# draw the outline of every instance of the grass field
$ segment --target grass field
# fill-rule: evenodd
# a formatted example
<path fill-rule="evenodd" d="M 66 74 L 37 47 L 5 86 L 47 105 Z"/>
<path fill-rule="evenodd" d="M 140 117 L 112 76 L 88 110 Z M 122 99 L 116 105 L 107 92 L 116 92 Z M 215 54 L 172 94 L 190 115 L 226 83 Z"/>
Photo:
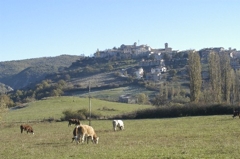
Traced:
<path fill-rule="evenodd" d="M 128 86 L 126 87 L 122 87 L 110 89 L 98 91 L 93 91 L 91 92 L 91 96 L 99 99 L 105 99 L 111 101 L 118 101 L 119 97 L 119 96 L 128 94 L 135 95 L 137 96 L 139 93 L 143 93 L 148 96 L 153 96 L 158 93 L 155 91 L 150 91 L 143 87 L 132 86 Z M 75 93 L 81 97 L 87 97 L 89 96 L 88 92 L 84 92 L 86 93 Z"/>
<path fill-rule="evenodd" d="M 50 118 L 59 119 L 63 116 L 63 111 L 67 110 L 71 110 L 73 111 L 83 109 L 89 109 L 89 99 L 87 98 L 72 97 L 64 96 L 65 97 L 48 98 L 50 99 L 38 101 L 30 103 L 24 108 L 16 110 L 9 111 L 4 119 L 7 122 L 18 121 L 25 122 L 31 120 L 39 120 L 46 119 Z M 102 116 L 109 117 L 116 115 L 134 111 L 135 110 L 143 109 L 153 107 L 150 105 L 128 104 L 123 103 L 111 102 L 107 102 L 105 101 L 92 98 L 91 101 L 91 108 L 92 112 L 100 113 Z M 108 111 L 103 109 L 103 108 L 114 109 L 114 111 Z"/>
<path fill-rule="evenodd" d="M 35 131 L 34 135 L 25 132 L 21 134 L 19 127 L 21 123 L 16 122 L 20 115 L 13 111 L 8 113 L 8 121 L 1 124 L 0 134 L 0 159 L 7 159 L 57 159 L 79 158 L 88 159 L 113 159 L 117 158 L 130 159 L 140 158 L 159 159 L 177 159 L 181 158 L 190 159 L 196 158 L 217 159 L 235 159 L 239 158 L 239 154 L 240 144 L 239 140 L 240 134 L 239 129 L 240 119 L 233 119 L 230 115 L 212 116 L 186 117 L 178 118 L 158 119 L 124 120 L 125 130 L 113 132 L 111 120 L 93 120 L 91 123 L 100 139 L 98 144 L 87 143 L 81 144 L 71 143 L 72 133 L 74 126 L 68 127 L 68 122 L 41 122 L 30 123 Z M 40 112 L 37 108 L 35 111 L 36 116 L 47 111 L 42 108 Z M 31 112 L 34 112 L 34 105 L 28 107 L 32 109 Z M 82 122 L 82 124 L 88 124 L 87 120 Z M 28 119 L 34 118 L 34 116 L 29 115 Z M 117 109 L 120 105 L 113 105 Z M 27 108 L 24 108 L 16 111 L 22 111 Z M 56 113 L 62 109 L 56 111 Z"/>
<path fill-rule="evenodd" d="M 112 129 L 112 125 L 110 120 L 102 120 L 92 121 L 92 125 L 95 129 L 98 136 L 100 137 L 98 146 L 92 143 L 86 144 L 81 144 L 71 143 L 72 131 L 74 127 L 68 127 L 66 122 L 42 123 L 35 123 L 31 124 L 35 131 L 34 135 L 25 133 L 21 134 L 18 123 L 6 124 L 0 128 L 0 138 L 0 158 L 5 159 L 21 159 L 19 158 L 26 159 L 40 159 L 44 158 L 49 159 L 64 158 L 88 158 L 92 159 L 121 158 L 187 158 L 191 159 L 194 158 L 239 158 L 239 154 L 238 154 L 240 146 L 239 140 L 240 132 L 238 131 L 239 127 L 239 119 L 233 119 L 229 116 L 210 116 L 208 117 L 191 117 L 164 119 L 124 120 L 126 130 L 114 132 Z M 86 120 L 83 124 L 89 124 Z"/>

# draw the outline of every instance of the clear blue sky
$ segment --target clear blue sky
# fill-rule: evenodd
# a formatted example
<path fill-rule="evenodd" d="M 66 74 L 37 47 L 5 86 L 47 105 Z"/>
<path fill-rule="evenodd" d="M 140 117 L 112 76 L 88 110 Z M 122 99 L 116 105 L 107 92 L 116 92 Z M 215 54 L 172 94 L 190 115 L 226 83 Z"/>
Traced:
<path fill-rule="evenodd" d="M 102 50 L 120 46 L 122 44 L 130 45 L 136 42 L 140 44 L 146 44 L 154 48 L 163 48 L 166 42 L 175 50 L 197 49 L 196 50 L 208 47 L 223 47 L 227 49 L 230 47 L 240 50 L 240 10 L 240 0 L 0 0 L 0 61 L 7 61 L 43 57 L 51 57 L 64 54 L 75 55 L 83 54 L 87 56 L 93 55 L 97 49 Z"/>

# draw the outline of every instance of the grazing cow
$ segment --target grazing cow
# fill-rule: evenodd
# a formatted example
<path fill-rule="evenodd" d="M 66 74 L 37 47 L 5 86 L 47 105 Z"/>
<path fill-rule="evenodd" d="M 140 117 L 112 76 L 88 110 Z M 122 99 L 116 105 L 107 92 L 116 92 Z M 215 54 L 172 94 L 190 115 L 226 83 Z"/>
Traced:
<path fill-rule="evenodd" d="M 20 124 L 20 129 L 22 134 L 23 130 L 27 132 L 27 133 L 31 133 L 34 134 L 33 129 L 30 125 L 22 124 L 21 126 Z"/>
<path fill-rule="evenodd" d="M 236 118 L 234 117 L 239 116 L 240 119 L 240 114 L 238 110 L 234 111 L 236 110 L 233 111 L 233 116 L 231 117 Z"/>
<path fill-rule="evenodd" d="M 93 127 L 86 125 L 78 125 L 78 127 L 77 125 L 73 131 L 73 135 L 74 137 L 72 139 L 72 143 L 74 139 L 76 139 L 74 140 L 78 143 L 80 142 L 84 143 L 84 142 L 87 138 L 87 142 L 88 144 L 88 139 L 91 138 L 91 141 L 96 144 L 98 144 L 99 137 L 97 137 L 97 136 L 93 128 Z"/>
<path fill-rule="evenodd" d="M 80 123 L 79 119 L 69 119 L 68 127 L 69 126 L 71 126 L 71 124 L 80 125 Z"/>
<path fill-rule="evenodd" d="M 125 129 L 124 128 L 124 124 L 122 120 L 113 120 L 112 122 L 114 131 L 118 130 L 117 129 L 117 127 L 121 130 Z"/>

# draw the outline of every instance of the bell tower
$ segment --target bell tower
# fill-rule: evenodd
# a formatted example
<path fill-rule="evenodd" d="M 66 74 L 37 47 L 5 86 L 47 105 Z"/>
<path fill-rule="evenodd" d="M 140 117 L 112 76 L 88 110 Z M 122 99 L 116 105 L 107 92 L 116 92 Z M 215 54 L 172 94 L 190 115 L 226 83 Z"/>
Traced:
<path fill-rule="evenodd" d="M 168 43 L 165 43 L 165 50 L 168 50 Z"/>

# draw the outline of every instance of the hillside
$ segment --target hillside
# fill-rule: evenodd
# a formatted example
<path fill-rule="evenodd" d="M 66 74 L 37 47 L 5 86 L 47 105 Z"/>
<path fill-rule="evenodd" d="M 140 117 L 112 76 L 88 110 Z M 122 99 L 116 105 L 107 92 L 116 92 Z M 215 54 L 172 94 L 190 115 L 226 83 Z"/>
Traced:
<path fill-rule="evenodd" d="M 68 67 L 74 62 L 80 58 L 80 56 L 68 55 L 60 55 L 62 56 L 50 57 L 46 57 L 29 59 L 13 61 L 0 62 L 0 83 L 3 83 L 13 88 L 14 89 L 20 89 L 25 87 L 29 85 L 40 81 L 45 78 L 46 75 L 49 74 L 57 72 L 64 69 L 64 68 Z"/>
<path fill-rule="evenodd" d="M 61 95 L 85 96 L 89 89 L 89 84 L 90 84 L 92 96 L 101 99 L 113 101 L 118 101 L 120 96 L 125 95 L 131 95 L 132 98 L 136 98 L 142 92 L 150 98 L 153 98 L 158 93 L 161 86 L 168 87 L 169 90 L 174 87 L 178 91 L 184 90 L 184 92 L 189 92 L 189 88 L 187 84 L 188 80 L 186 69 L 184 66 L 186 65 L 186 60 L 171 61 L 167 60 L 166 64 L 169 70 L 174 70 L 174 74 L 167 72 L 161 74 L 161 80 L 154 81 L 136 78 L 136 73 L 141 67 L 146 73 L 151 72 L 151 68 L 160 66 L 156 64 L 149 66 L 140 66 L 139 63 L 142 59 L 142 58 L 109 59 L 105 58 L 83 57 L 79 57 L 76 61 L 72 62 L 68 67 L 64 67 L 58 63 L 56 65 L 52 65 L 42 64 L 41 67 L 34 65 L 8 77 L 7 83 L 11 84 L 12 87 L 16 89 L 21 89 L 25 91 L 26 97 L 37 96 L 37 98 L 48 97 L 51 91 L 41 82 L 48 81 L 48 84 L 53 86 L 60 81 L 64 81 L 66 84 L 63 91 L 64 91 Z M 12 97 L 16 103 L 19 99 L 24 99 L 24 95 L 18 98 L 14 94 Z M 32 89 L 39 90 L 33 94 Z M 60 92 L 55 89 L 55 93 Z M 36 85 L 37 83 L 39 87 L 37 89 Z"/>

